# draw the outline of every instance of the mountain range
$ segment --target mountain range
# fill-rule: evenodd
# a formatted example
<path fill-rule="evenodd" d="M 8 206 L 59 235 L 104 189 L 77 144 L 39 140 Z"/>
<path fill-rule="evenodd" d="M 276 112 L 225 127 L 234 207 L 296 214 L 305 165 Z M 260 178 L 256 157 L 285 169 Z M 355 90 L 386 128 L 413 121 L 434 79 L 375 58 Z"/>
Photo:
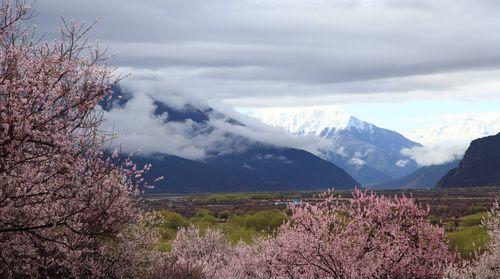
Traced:
<path fill-rule="evenodd" d="M 401 154 L 401 149 L 422 146 L 418 143 L 410 140 L 398 133 L 390 130 L 378 127 L 370 123 L 361 120 L 335 107 L 307 107 L 305 108 L 267 109 L 253 110 L 249 114 L 272 126 L 281 127 L 292 133 L 301 135 L 310 134 L 315 135 L 323 139 L 319 147 L 323 158 L 342 167 L 358 181 L 364 185 L 374 184 L 404 176 L 416 170 L 418 166 L 415 161 Z"/>
<path fill-rule="evenodd" d="M 342 189 L 350 189 L 361 185 L 341 168 L 332 163 L 304 150 L 284 146 L 280 146 L 257 140 L 235 132 L 241 129 L 252 131 L 251 127 L 208 106 L 190 103 L 172 105 L 166 102 L 149 96 L 152 108 L 148 113 L 151 120 L 161 124 L 156 129 L 161 130 L 163 125 L 185 125 L 191 129 L 178 129 L 187 137 L 194 137 L 211 143 L 210 147 L 205 156 L 198 158 L 187 158 L 167 153 L 158 152 L 140 153 L 132 158 L 140 166 L 151 162 L 152 166 L 145 179 L 151 181 L 160 176 L 165 178 L 155 183 L 155 188 L 146 190 L 152 192 L 231 192 L 254 191 L 291 190 L 315 190 L 331 188 Z M 134 101 L 135 96 L 122 91 L 119 87 L 115 89 L 115 95 L 124 95 L 120 99 L 114 96 L 109 103 L 103 105 L 108 113 L 125 108 Z M 139 137 L 137 128 L 130 131 L 119 131 L 125 140 Z M 222 130 L 219 126 L 224 126 L 227 130 Z M 162 143 L 169 146 L 169 141 Z M 161 142 L 156 144 L 162 146 Z"/>
<path fill-rule="evenodd" d="M 420 166 L 402 150 L 415 148 L 422 149 L 422 145 L 398 133 L 361 120 L 335 107 L 310 107 L 295 109 L 254 110 L 250 114 L 256 120 L 231 111 L 218 110 L 198 100 L 179 100 L 125 92 L 118 85 L 110 101 L 101 103 L 111 121 L 111 126 L 120 134 L 127 152 L 144 150 L 132 156 L 139 166 L 152 162 L 153 167 L 146 177 L 150 181 L 159 176 L 166 177 L 148 192 L 218 192 L 292 190 L 314 190 L 330 188 L 344 189 L 358 186 L 373 189 L 407 189 L 441 187 L 489 185 L 497 183 L 495 173 L 500 172 L 496 168 L 500 163 L 495 161 L 498 151 L 493 140 L 481 139 L 473 141 L 463 160 L 436 165 Z M 459 141 L 481 133 L 488 134 L 495 130 L 496 119 L 486 123 L 487 117 L 481 120 L 471 118 L 461 121 L 455 121 L 427 131 L 429 137 L 453 137 L 456 129 L 465 134 Z"/>
<path fill-rule="evenodd" d="M 429 145 L 443 143 L 450 144 L 455 143 L 459 143 L 468 145 L 472 140 L 496 134 L 500 131 L 500 112 L 489 112 L 485 113 L 478 113 L 462 115 L 450 116 L 446 119 L 427 127 L 412 130 L 403 134 L 407 137 L 425 145 Z"/>

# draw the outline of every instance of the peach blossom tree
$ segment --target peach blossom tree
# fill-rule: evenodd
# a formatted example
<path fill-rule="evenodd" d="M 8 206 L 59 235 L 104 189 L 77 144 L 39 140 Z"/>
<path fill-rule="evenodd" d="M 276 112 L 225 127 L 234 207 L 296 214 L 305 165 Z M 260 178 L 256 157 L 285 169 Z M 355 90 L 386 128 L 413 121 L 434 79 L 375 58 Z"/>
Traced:
<path fill-rule="evenodd" d="M 179 270 L 181 266 L 185 272 L 190 270 L 203 278 L 442 278 L 453 259 L 444 240 L 444 230 L 431 224 L 427 219 L 428 210 L 417 205 L 413 199 L 404 197 L 390 198 L 356 190 L 352 199 L 342 199 L 326 193 L 320 202 L 291 206 L 292 218 L 277 231 L 276 235 L 255 239 L 253 244 L 240 243 L 235 247 L 231 247 L 220 232 L 209 231 L 203 236 L 198 230 L 193 228 L 182 230 L 174 243 L 174 247 L 167 258 L 174 259 L 168 267 L 179 266 L 168 270 Z"/>
<path fill-rule="evenodd" d="M 97 45 L 87 44 L 86 35 L 90 28 L 64 23 L 61 29 L 61 38 L 51 43 L 37 43 L 32 34 L 33 29 L 24 27 L 24 23 L 31 13 L 31 7 L 23 2 L 3 1 L 0 10 L 0 277 L 121 277 L 134 277 L 146 262 L 146 247 L 152 238 L 151 232 L 141 228 L 143 214 L 136 206 L 137 184 L 141 183 L 143 170 L 139 170 L 128 160 L 118 161 L 117 156 L 106 156 L 105 147 L 111 137 L 99 129 L 102 122 L 102 114 L 97 108 L 98 102 L 108 97 L 116 80 L 107 64 L 107 60 Z"/>
<path fill-rule="evenodd" d="M 326 193 L 323 200 L 317 203 L 307 203 L 303 205 L 291 205 L 292 218 L 279 229 L 276 236 L 258 241 L 255 247 L 256 251 L 249 251 L 253 256 L 246 258 L 247 262 L 234 266 L 253 267 L 254 273 L 253 277 L 264 278 L 441 278 L 445 273 L 448 265 L 453 259 L 444 240 L 444 230 L 431 224 L 427 219 L 428 209 L 421 208 L 411 198 L 403 197 L 390 198 L 361 191 L 355 189 L 352 199 L 345 200 Z"/>

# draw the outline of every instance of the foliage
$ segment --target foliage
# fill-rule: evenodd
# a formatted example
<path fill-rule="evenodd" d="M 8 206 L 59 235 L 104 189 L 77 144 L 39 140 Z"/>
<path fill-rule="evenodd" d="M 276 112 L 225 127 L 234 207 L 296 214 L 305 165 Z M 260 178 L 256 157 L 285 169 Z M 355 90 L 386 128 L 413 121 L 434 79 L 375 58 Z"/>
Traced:
<path fill-rule="evenodd" d="M 218 211 L 217 217 L 225 220 L 229 218 L 232 215 L 230 211 L 228 210 L 223 210 L 219 212 Z"/>
<path fill-rule="evenodd" d="M 160 244 L 162 251 L 170 247 L 168 243 L 175 238 L 177 229 L 181 228 L 185 228 L 192 225 L 205 229 L 206 228 L 219 229 L 231 243 L 235 244 L 242 240 L 248 243 L 252 242 L 255 237 L 271 234 L 277 230 L 279 226 L 283 224 L 287 219 L 286 215 L 282 212 L 277 210 L 263 210 L 252 214 L 232 215 L 228 212 L 219 211 L 218 216 L 222 212 L 224 216 L 230 216 L 226 219 L 222 219 L 218 220 L 211 211 L 205 210 L 198 210 L 195 216 L 188 218 L 184 218 L 178 213 L 167 211 L 159 211 L 162 219 L 159 225 L 160 229 L 161 242 Z"/>
<path fill-rule="evenodd" d="M 488 210 L 483 206 L 477 205 L 473 205 L 469 207 L 469 212 L 472 214 L 483 212 L 487 212 Z"/>
<path fill-rule="evenodd" d="M 162 218 L 162 222 L 158 225 L 163 228 L 169 228 L 177 230 L 178 229 L 189 226 L 189 222 L 179 214 L 174 212 L 168 211 L 160 211 L 159 213 Z"/>
<path fill-rule="evenodd" d="M 462 259 L 471 259 L 475 257 L 477 253 L 484 251 L 487 247 L 489 239 L 489 236 L 486 229 L 481 225 L 483 220 L 487 217 L 487 212 L 464 216 L 457 221 L 459 226 L 455 229 L 454 225 L 455 221 L 447 222 L 444 227 L 450 230 L 446 233 L 446 237 L 449 243 L 449 246 L 452 251 L 456 251 L 460 253 Z"/>
<path fill-rule="evenodd" d="M 278 229 L 286 220 L 286 216 L 283 212 L 276 210 L 267 210 L 265 211 L 260 211 L 250 215 L 238 216 L 234 216 L 230 219 L 228 223 L 234 223 L 259 232 L 271 233 Z"/>
<path fill-rule="evenodd" d="M 197 227 L 191 226 L 187 228 L 181 228 L 178 232 L 170 251 L 166 253 L 158 253 L 155 255 L 156 259 L 150 267 L 147 277 L 152 278 L 164 278 L 171 274 L 176 274 L 185 278 L 232 278 L 225 272 L 230 272 L 230 260 L 233 254 L 231 246 L 224 236 L 220 231 L 208 228 L 202 233 Z"/>
<path fill-rule="evenodd" d="M 436 278 L 442 276 L 451 257 L 443 240 L 444 230 L 433 225 L 426 219 L 428 211 L 418 207 L 413 200 L 405 197 L 396 197 L 392 199 L 356 190 L 353 199 L 346 203 L 332 196 L 326 196 L 325 200 L 316 204 L 307 204 L 303 206 L 292 206 L 293 213 L 292 220 L 280 229 L 276 238 L 268 241 L 265 255 L 263 260 L 271 263 L 268 272 L 279 278 L 285 278 L 289 274 L 305 277 L 316 277 L 343 278 L 347 277 L 364 278 L 384 278 L 388 277 L 403 278 Z"/>
<path fill-rule="evenodd" d="M 279 200 L 288 199 L 301 198 L 305 196 L 311 195 L 313 193 L 299 192 L 258 192 L 256 193 L 226 193 L 212 194 L 208 195 L 204 194 L 192 195 L 189 199 L 198 203 L 199 204 L 230 204 L 236 201 L 251 200 L 257 201 L 258 200 L 262 200 L 281 199 Z"/>

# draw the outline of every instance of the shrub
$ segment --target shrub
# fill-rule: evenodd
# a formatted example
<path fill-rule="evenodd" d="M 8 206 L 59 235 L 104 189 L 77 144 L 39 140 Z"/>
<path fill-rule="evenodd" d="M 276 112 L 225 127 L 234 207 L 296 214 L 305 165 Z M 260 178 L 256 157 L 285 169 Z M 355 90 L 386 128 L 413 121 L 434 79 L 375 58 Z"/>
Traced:
<path fill-rule="evenodd" d="M 488 210 L 483 206 L 475 205 L 473 205 L 469 207 L 469 211 L 471 215 L 472 214 L 483 212 L 487 212 Z"/>
<path fill-rule="evenodd" d="M 273 232 L 280 226 L 284 223 L 287 218 L 283 212 L 276 210 L 269 210 L 267 211 L 260 211 L 246 217 L 244 222 L 246 227 L 254 229 L 257 231 L 263 231 L 267 233 Z"/>
<path fill-rule="evenodd" d="M 187 228 L 182 228 L 178 231 L 177 236 L 173 242 L 170 251 L 166 253 L 156 253 L 154 257 L 155 259 L 149 269 L 147 277 L 152 278 L 232 278 L 225 273 L 230 271 L 231 266 L 229 263 L 232 259 L 233 251 L 229 243 L 220 231 L 208 228 L 202 233 L 197 227 L 191 226 Z M 174 277 L 182 275 L 186 277 Z"/>
<path fill-rule="evenodd" d="M 316 278 L 438 278 L 444 275 L 448 263 L 452 258 L 444 241 L 444 233 L 443 229 L 433 225 L 427 220 L 428 210 L 419 208 L 412 199 L 404 197 L 388 198 L 356 190 L 350 203 L 346 203 L 330 195 L 323 201 L 316 204 L 306 204 L 302 206 L 292 206 L 293 215 L 290 221 L 280 228 L 276 237 L 263 240 L 259 254 L 259 259 L 248 259 L 265 270 L 259 272 L 270 274 L 272 278 L 284 278 L 291 274 L 295 277 Z"/>
<path fill-rule="evenodd" d="M 218 218 L 222 219 L 226 219 L 226 220 L 232 215 L 230 211 L 228 210 L 221 210 L 223 211 L 218 212 L 217 217 L 218 215 Z"/>
<path fill-rule="evenodd" d="M 160 227 L 165 228 L 178 229 L 189 226 L 189 222 L 183 217 L 179 214 L 174 212 L 166 211 L 160 211 L 160 214 L 162 218 L 162 222 L 160 223 Z"/>
<path fill-rule="evenodd" d="M 478 226 L 482 224 L 483 219 L 487 217 L 487 212 L 481 212 L 483 213 L 478 213 L 466 216 L 460 219 L 460 226 L 465 227 L 474 226 Z"/>
<path fill-rule="evenodd" d="M 448 239 L 450 248 L 455 251 L 458 251 L 463 258 L 471 258 L 475 256 L 474 253 L 477 251 L 482 251 L 486 248 L 489 238 L 487 231 L 483 228 L 479 226 L 474 226 L 470 227 L 461 227 L 454 231 L 447 234 L 446 238 Z"/>

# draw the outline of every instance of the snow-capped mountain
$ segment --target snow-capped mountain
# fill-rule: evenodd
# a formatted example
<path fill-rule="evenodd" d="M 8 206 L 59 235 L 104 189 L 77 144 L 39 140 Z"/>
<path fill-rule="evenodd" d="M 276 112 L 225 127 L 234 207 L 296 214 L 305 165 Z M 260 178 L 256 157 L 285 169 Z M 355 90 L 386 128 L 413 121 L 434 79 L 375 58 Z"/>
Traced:
<path fill-rule="evenodd" d="M 294 134 L 314 134 L 325 138 L 329 135 L 343 129 L 352 128 L 368 132 L 373 131 L 373 125 L 355 118 L 337 107 L 326 106 L 303 108 L 284 108 L 262 109 L 252 110 L 249 114 L 261 120 L 266 124 L 278 127 L 282 127 Z"/>
<path fill-rule="evenodd" d="M 323 157 L 332 162 L 341 166 L 363 184 L 371 184 L 403 176 L 415 170 L 418 166 L 413 160 L 402 155 L 401 150 L 405 148 L 411 148 L 420 145 L 393 131 L 381 128 L 357 118 L 335 107 L 320 106 L 318 107 L 290 108 L 256 109 L 249 112 L 251 116 L 258 118 L 268 125 L 282 127 L 292 133 L 299 134 L 311 134 L 316 135 L 324 139 L 320 148 L 323 152 Z"/>
<path fill-rule="evenodd" d="M 417 129 L 404 134 L 411 139 L 426 145 L 434 145 L 444 143 L 448 144 L 452 143 L 468 145 L 472 140 L 483 137 L 497 134 L 500 130 L 500 112 L 492 112 L 488 113 L 480 113 L 463 115 L 451 116 L 443 119 L 442 123 L 435 124 L 429 127 Z"/>

